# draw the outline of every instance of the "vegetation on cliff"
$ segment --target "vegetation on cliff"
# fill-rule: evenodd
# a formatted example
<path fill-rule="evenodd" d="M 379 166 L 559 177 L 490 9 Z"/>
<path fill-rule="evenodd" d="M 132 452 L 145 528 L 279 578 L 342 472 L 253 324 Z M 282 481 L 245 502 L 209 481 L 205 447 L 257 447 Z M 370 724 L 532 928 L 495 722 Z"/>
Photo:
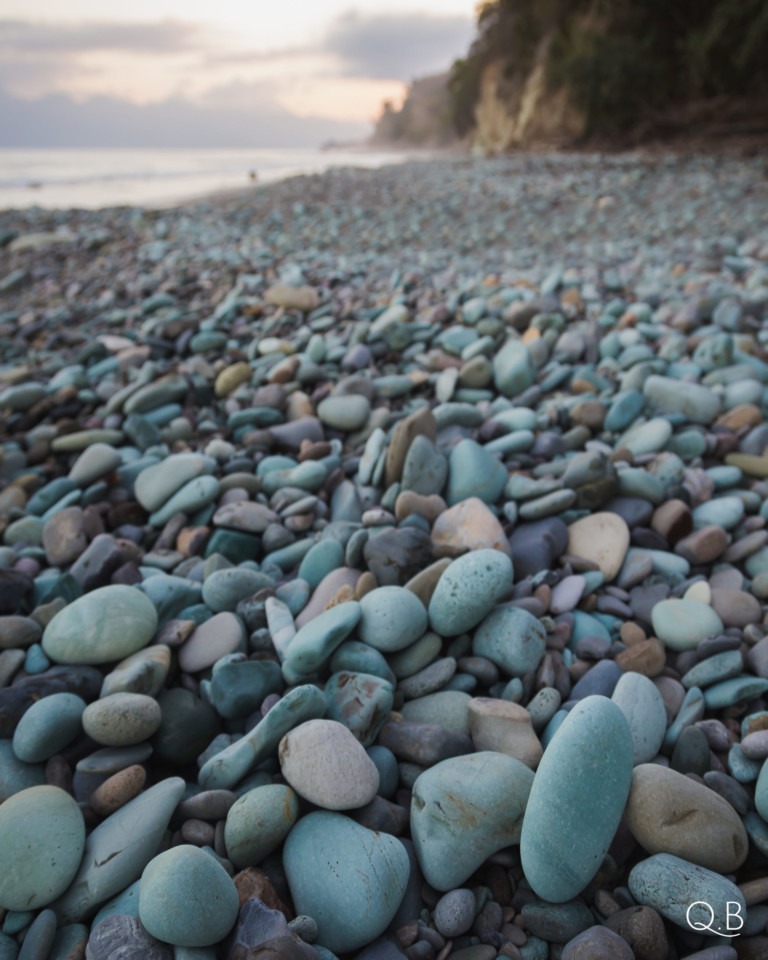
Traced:
<path fill-rule="evenodd" d="M 487 96 L 490 71 L 493 75 L 493 97 L 511 104 L 511 114 L 519 113 L 527 81 L 538 70 L 537 110 L 546 112 L 555 95 L 578 120 L 582 139 L 619 137 L 633 131 L 662 129 L 695 104 L 722 104 L 736 100 L 755 105 L 750 113 L 768 127 L 768 4 L 763 0 L 485 0 L 478 9 L 477 36 L 465 57 L 454 62 L 447 79 L 447 99 L 436 122 L 444 124 L 442 139 L 477 137 L 479 107 Z M 523 141 L 538 128 L 527 116 L 524 131 L 519 124 L 509 143 Z M 399 115 L 408 114 L 408 99 Z"/>

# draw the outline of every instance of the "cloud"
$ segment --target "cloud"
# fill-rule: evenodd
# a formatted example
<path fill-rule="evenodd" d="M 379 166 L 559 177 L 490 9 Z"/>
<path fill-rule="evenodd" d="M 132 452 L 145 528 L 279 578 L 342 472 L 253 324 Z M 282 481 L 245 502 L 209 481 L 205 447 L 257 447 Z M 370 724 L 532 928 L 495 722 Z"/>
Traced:
<path fill-rule="evenodd" d="M 365 15 L 352 11 L 336 19 L 324 40 L 322 49 L 338 57 L 345 75 L 407 82 L 417 77 L 447 69 L 453 59 L 465 53 L 474 35 L 474 23 L 471 17 L 418 14 L 395 14 Z"/>
<path fill-rule="evenodd" d="M 23 54 L 69 55 L 100 51 L 122 51 L 149 55 L 177 53 L 206 48 L 211 45 L 201 24 L 172 20 L 125 23 L 105 21 L 70 23 L 38 22 L 5 19 L 0 21 L 0 50 L 17 56 Z"/>
<path fill-rule="evenodd" d="M 0 115 L 4 118 L 0 133 L 0 147 L 148 147 L 206 147 L 210 148 L 315 147 L 330 139 L 345 140 L 361 139 L 369 133 L 368 124 L 337 121 L 316 117 L 299 117 L 266 98 L 257 85 L 249 103 L 226 108 L 198 105 L 177 97 L 154 104 L 139 106 L 115 97 L 96 97 L 79 104 L 63 94 L 50 95 L 34 101 L 24 100 L 0 92 Z"/>

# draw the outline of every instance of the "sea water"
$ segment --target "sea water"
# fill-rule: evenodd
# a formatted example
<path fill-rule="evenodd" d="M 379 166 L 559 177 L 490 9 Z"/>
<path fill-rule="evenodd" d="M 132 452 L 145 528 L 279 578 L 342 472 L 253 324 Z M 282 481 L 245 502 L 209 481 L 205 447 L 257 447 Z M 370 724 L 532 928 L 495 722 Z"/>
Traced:
<path fill-rule="evenodd" d="M 339 166 L 375 167 L 404 160 L 406 154 L 381 151 L 285 148 L 255 149 L 20 149 L 0 149 L 0 209 L 37 206 L 48 208 L 72 207 L 92 209 L 118 205 L 162 207 L 209 194 L 276 180 L 298 174 L 316 173 Z"/>

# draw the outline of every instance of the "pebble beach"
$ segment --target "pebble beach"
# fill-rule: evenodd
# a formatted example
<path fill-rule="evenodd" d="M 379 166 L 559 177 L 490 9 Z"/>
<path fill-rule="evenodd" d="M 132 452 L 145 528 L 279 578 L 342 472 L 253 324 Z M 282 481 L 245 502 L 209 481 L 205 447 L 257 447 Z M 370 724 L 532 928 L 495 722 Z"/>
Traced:
<path fill-rule="evenodd" d="M 760 156 L 643 154 L 524 154 L 478 161 L 459 155 L 374 169 L 340 168 L 164 209 L 0 210 L 0 960 L 766 960 L 768 956 L 768 172 Z"/>

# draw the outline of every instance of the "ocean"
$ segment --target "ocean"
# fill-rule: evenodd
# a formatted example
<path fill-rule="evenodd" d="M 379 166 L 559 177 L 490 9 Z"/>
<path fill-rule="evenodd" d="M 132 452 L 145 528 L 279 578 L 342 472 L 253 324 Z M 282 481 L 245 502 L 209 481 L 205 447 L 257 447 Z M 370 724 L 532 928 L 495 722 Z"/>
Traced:
<path fill-rule="evenodd" d="M 341 166 L 373 167 L 404 161 L 406 153 L 333 149 L 186 149 L 0 149 L 0 209 L 40 206 L 46 208 L 71 207 L 93 209 L 117 205 L 164 207 L 215 192 L 249 186 L 256 182 L 268 182 L 303 173 L 314 173 Z"/>

